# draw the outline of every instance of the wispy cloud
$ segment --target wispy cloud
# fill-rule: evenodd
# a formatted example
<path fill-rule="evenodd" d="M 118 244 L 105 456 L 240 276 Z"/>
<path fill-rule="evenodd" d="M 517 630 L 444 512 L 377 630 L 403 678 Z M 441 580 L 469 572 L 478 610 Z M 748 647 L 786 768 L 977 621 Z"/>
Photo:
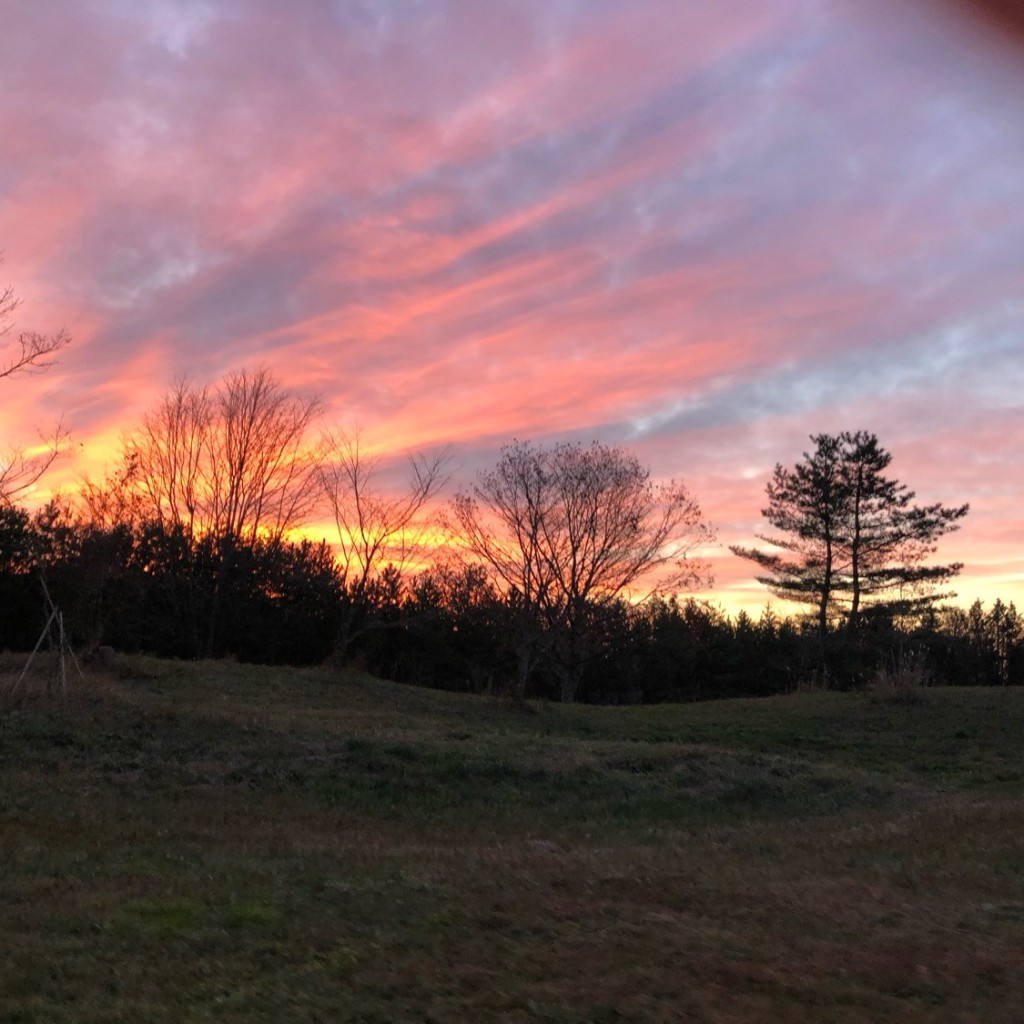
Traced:
<path fill-rule="evenodd" d="M 0 71 L 0 233 L 5 275 L 24 294 L 23 326 L 69 327 L 76 344 L 47 376 L 5 385 L 0 428 L 11 439 L 62 411 L 85 447 L 81 466 L 109 460 L 118 435 L 179 374 L 207 380 L 247 363 L 270 364 L 289 385 L 323 393 L 334 422 L 359 424 L 385 448 L 456 441 L 469 472 L 509 438 L 597 437 L 634 445 L 661 475 L 686 477 L 726 543 L 750 538 L 772 464 L 796 460 L 814 431 L 868 427 L 896 454 L 899 471 L 928 500 L 973 500 L 976 509 L 954 543 L 969 568 L 962 588 L 1024 594 L 1019 551 L 1024 441 L 1021 411 L 1024 256 L 1024 65 L 951 19 L 926 15 L 919 2 L 793 0 L 684 3 L 535 0 L 490 3 L 226 0 L 124 2 L 22 6 L 8 15 Z M 723 554 L 717 568 L 723 596 L 759 601 L 746 568 Z"/>

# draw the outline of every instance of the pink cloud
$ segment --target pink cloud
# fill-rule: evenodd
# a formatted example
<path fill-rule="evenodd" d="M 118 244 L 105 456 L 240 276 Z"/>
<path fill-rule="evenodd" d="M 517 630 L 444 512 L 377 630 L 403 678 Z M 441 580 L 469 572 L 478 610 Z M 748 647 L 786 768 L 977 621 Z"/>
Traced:
<path fill-rule="evenodd" d="M 923 500 L 972 500 L 975 509 L 948 549 L 968 564 L 963 583 L 1024 593 L 1020 557 L 1022 260 L 1024 128 L 1020 113 L 1024 66 L 986 57 L 985 45 L 892 4 L 760 4 L 739 0 L 713 5 L 526 3 L 395 5 L 125 3 L 44 15 L 26 7 L 13 14 L 0 81 L 0 245 L 8 255 L 0 274 L 24 295 L 23 325 L 72 331 L 76 343 L 49 376 L 1 386 L 0 436 L 20 437 L 61 409 L 85 446 L 82 465 L 97 467 L 116 447 L 116 436 L 181 372 L 207 381 L 243 364 L 269 363 L 290 386 L 324 393 L 333 422 L 360 423 L 383 449 L 457 441 L 470 473 L 512 436 L 603 438 L 634 445 L 660 475 L 686 477 L 726 544 L 750 539 L 771 465 L 796 459 L 813 432 L 863 427 L 876 431 Z M 723 601 L 757 603 L 765 597 L 724 547 L 715 561 Z"/>

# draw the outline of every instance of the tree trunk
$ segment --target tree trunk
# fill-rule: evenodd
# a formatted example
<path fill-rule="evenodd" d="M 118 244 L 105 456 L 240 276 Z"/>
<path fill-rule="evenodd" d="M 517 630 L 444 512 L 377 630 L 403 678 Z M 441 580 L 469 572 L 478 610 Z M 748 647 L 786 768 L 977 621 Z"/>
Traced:
<path fill-rule="evenodd" d="M 229 534 L 225 534 L 219 546 L 219 563 L 216 575 L 216 580 L 211 597 L 210 609 L 208 618 L 205 651 L 205 657 L 211 659 L 218 657 L 220 653 L 220 642 L 221 620 L 225 604 L 229 596 L 230 579 L 234 554 L 234 538 Z"/>
<path fill-rule="evenodd" d="M 514 695 L 515 703 L 519 705 L 525 704 L 526 693 L 532 665 L 531 650 L 525 645 L 520 648 L 518 655 L 518 661 Z"/>
<path fill-rule="evenodd" d="M 847 631 L 851 636 L 856 629 L 858 624 L 861 590 L 860 567 L 861 539 L 861 503 L 863 488 L 863 469 L 859 467 L 856 488 L 854 493 L 853 524 L 853 535 L 851 543 L 851 603 L 847 621 Z"/>
<path fill-rule="evenodd" d="M 828 674 L 828 663 L 826 646 L 827 642 L 828 626 L 827 611 L 832 589 L 833 557 L 831 539 L 826 537 L 826 552 L 824 574 L 822 583 L 818 622 L 819 651 L 820 665 L 823 676 L 823 683 L 827 688 Z"/>
<path fill-rule="evenodd" d="M 562 703 L 573 703 L 582 680 L 582 668 L 578 666 L 564 669 L 561 674 L 560 699 Z"/>
<path fill-rule="evenodd" d="M 827 615 L 828 605 L 831 595 L 833 570 L 832 565 L 833 558 L 830 541 L 826 541 L 826 554 L 824 572 L 821 589 L 818 616 L 819 637 L 824 638 L 828 629 Z"/>

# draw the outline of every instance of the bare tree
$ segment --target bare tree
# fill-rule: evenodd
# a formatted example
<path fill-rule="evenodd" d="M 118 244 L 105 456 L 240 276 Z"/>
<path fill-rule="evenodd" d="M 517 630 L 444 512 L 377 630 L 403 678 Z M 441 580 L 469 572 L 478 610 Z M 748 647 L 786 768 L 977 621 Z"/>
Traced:
<path fill-rule="evenodd" d="M 39 443 L 31 448 L 11 446 L 0 455 L 0 504 L 10 504 L 29 492 L 39 481 L 58 458 L 66 452 L 70 434 L 61 422 L 48 434 L 40 434 Z"/>
<path fill-rule="evenodd" d="M 14 445 L 0 455 L 0 502 L 9 503 L 32 488 L 64 450 L 68 439 L 68 433 L 61 423 L 49 435 L 40 435 L 40 444 L 29 450 Z M 0 380 L 21 373 L 41 372 L 53 362 L 52 356 L 70 343 L 70 336 L 62 329 L 52 336 L 29 331 L 19 333 L 14 341 L 15 351 L 6 359 L 0 362 Z M 14 315 L 21 302 L 9 285 L 0 291 L 0 348 L 7 348 L 12 344 L 7 339 L 14 329 L 15 324 Z"/>
<path fill-rule="evenodd" d="M 318 471 L 321 487 L 337 529 L 339 559 L 350 589 L 362 594 L 371 576 L 387 563 L 401 571 L 423 550 L 424 541 L 434 522 L 427 513 L 431 502 L 449 479 L 450 452 L 447 448 L 430 454 L 412 453 L 408 455 L 408 476 L 404 488 L 397 494 L 388 494 L 380 484 L 381 465 L 378 457 L 365 453 L 359 434 L 329 433 L 325 436 Z"/>
<path fill-rule="evenodd" d="M 319 398 L 301 398 L 285 390 L 265 368 L 229 374 L 215 394 L 215 428 L 210 434 L 209 493 L 214 529 L 223 536 L 246 536 L 267 532 L 277 535 L 303 523 L 317 505 L 316 472 L 319 456 L 306 438 L 322 407 Z"/>
<path fill-rule="evenodd" d="M 318 452 L 308 436 L 322 405 L 317 397 L 300 397 L 284 389 L 267 369 L 259 368 L 229 374 L 214 391 L 181 381 L 161 399 L 155 410 L 143 418 L 140 427 L 124 435 L 123 454 L 128 479 L 144 498 L 148 513 L 162 523 L 182 526 L 192 535 L 232 539 L 267 535 L 278 537 L 306 521 L 316 504 Z"/>
<path fill-rule="evenodd" d="M 238 545 L 259 539 L 282 540 L 286 532 L 305 523 L 318 502 L 317 472 L 318 446 L 307 437 L 322 408 L 319 399 L 289 393 L 264 367 L 231 373 L 213 391 L 180 381 L 142 422 L 139 428 L 125 435 L 123 449 L 125 480 L 142 499 L 142 517 L 156 520 L 167 533 L 180 528 L 192 540 L 202 540 L 213 547 L 217 568 L 205 630 L 205 649 L 208 656 L 215 654 L 220 620 Z"/>
<path fill-rule="evenodd" d="M 548 450 L 518 441 L 505 448 L 498 469 L 480 475 L 471 493 L 459 494 L 452 505 L 461 538 L 471 556 L 488 566 L 495 579 L 519 606 L 517 697 L 523 698 L 533 660 L 547 646 L 554 652 L 561 680 L 561 699 L 574 701 L 587 664 L 595 649 L 593 628 L 601 610 L 623 596 L 637 597 L 634 587 L 642 586 L 646 595 L 691 588 L 704 581 L 706 566 L 690 557 L 697 546 L 713 538 L 686 486 L 676 481 L 656 486 L 648 470 L 626 450 L 595 443 L 587 448 L 567 443 Z"/>
<path fill-rule="evenodd" d="M 543 452 L 526 443 L 516 442 L 503 448 L 500 461 L 494 470 L 481 472 L 470 492 L 460 492 L 452 502 L 455 529 L 470 558 L 484 565 L 514 611 L 514 635 L 511 641 L 518 659 L 514 696 L 519 703 L 523 702 L 534 665 L 543 652 L 547 640 L 543 613 L 554 587 L 549 560 L 543 554 L 544 520 L 554 515 L 554 496 Z"/>
<path fill-rule="evenodd" d="M 379 458 L 366 452 L 357 433 L 326 433 L 323 439 L 317 471 L 321 490 L 336 526 L 338 559 L 343 570 L 349 604 L 341 620 L 333 656 L 343 660 L 352 641 L 365 627 L 372 586 L 386 567 L 394 580 L 424 551 L 428 535 L 437 522 L 430 512 L 431 503 L 449 479 L 450 454 L 447 448 L 430 454 L 414 453 L 408 454 L 408 474 L 403 488 L 392 494 L 382 483 L 382 468 Z"/>
<path fill-rule="evenodd" d="M 599 650 L 601 612 L 621 596 L 635 597 L 634 588 L 640 586 L 644 596 L 691 589 L 705 581 L 707 565 L 690 557 L 695 548 L 713 537 L 688 489 L 679 480 L 657 485 L 636 457 L 622 449 L 595 443 L 585 449 L 579 445 L 559 445 L 550 453 L 555 489 L 554 514 L 543 519 L 543 555 L 548 561 L 557 599 L 548 608 L 554 624 L 555 654 L 561 680 L 561 700 L 574 701 L 586 666 Z"/>
<path fill-rule="evenodd" d="M 180 525 L 191 535 L 216 528 L 214 522 L 205 513 L 207 498 L 204 491 L 214 410 L 207 388 L 196 388 L 183 379 L 162 397 L 154 410 L 144 416 L 139 427 L 124 438 L 124 466 L 121 474 L 125 486 L 135 490 L 149 515 L 165 526 Z"/>
<path fill-rule="evenodd" d="M 121 527 L 134 530 L 144 517 L 145 502 L 142 496 L 134 487 L 135 470 L 133 464 L 123 464 L 99 484 L 83 475 L 75 496 L 74 509 L 77 523 L 99 530 L 109 530 Z"/>

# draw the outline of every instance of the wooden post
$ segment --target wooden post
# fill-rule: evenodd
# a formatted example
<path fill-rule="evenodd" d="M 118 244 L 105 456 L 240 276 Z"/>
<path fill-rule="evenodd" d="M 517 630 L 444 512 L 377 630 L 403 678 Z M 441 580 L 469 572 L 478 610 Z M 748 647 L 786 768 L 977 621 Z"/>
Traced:
<path fill-rule="evenodd" d="M 58 613 L 54 608 L 36 644 L 25 665 L 19 678 L 11 692 L 12 697 L 17 693 L 35 656 L 42 644 L 43 640 L 49 636 L 50 627 Z"/>

